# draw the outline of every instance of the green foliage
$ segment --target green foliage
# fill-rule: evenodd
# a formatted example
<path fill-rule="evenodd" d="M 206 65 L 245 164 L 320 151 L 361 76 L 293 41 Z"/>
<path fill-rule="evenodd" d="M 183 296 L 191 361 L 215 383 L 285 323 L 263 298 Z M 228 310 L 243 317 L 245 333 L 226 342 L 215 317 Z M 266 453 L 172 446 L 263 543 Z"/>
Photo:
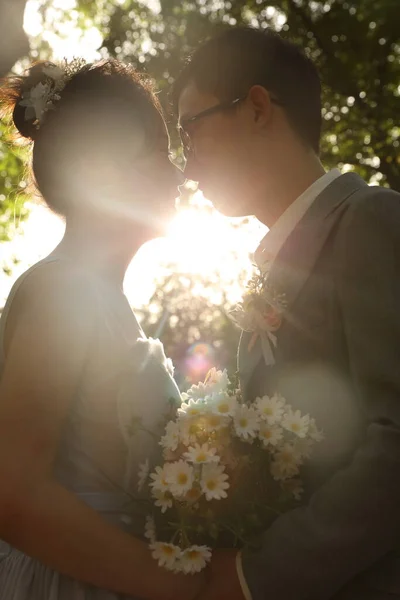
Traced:
<path fill-rule="evenodd" d="M 122 6 L 115 7 L 109 18 L 109 29 L 104 45 L 109 53 L 140 66 L 144 63 L 163 91 L 167 90 L 181 67 L 183 59 L 203 40 L 225 27 L 246 24 L 262 28 L 271 27 L 303 46 L 319 68 L 323 83 L 324 136 L 322 143 L 322 159 L 327 167 L 342 164 L 354 169 L 368 181 L 373 179 L 400 191 L 399 129 L 396 117 L 400 109 L 400 37 L 398 23 L 398 0 L 308 0 L 282 0 L 265 2 L 261 0 L 237 0 L 230 2 L 215 0 L 195 0 L 180 2 L 173 0 L 160 0 L 159 12 L 155 13 L 136 0 L 126 0 Z"/>
<path fill-rule="evenodd" d="M 0 243 L 9 240 L 12 232 L 15 228 L 26 216 L 27 212 L 24 206 L 24 202 L 26 198 L 24 191 L 26 186 L 24 179 L 24 149 L 18 149 L 11 147 L 9 143 L 5 140 L 5 125 L 0 124 L 0 134 L 1 138 L 0 145 Z"/>
<path fill-rule="evenodd" d="M 95 25 L 105 37 L 101 53 L 129 61 L 152 74 L 161 92 L 161 98 L 167 105 L 167 93 L 186 56 L 203 40 L 223 28 L 243 24 L 264 28 L 272 27 L 302 45 L 319 67 L 323 83 L 324 136 L 322 143 L 322 157 L 326 166 L 344 165 L 357 171 L 367 180 L 378 181 L 400 191 L 399 127 L 395 117 L 400 112 L 400 37 L 398 23 L 398 0 L 230 0 L 185 0 L 181 2 L 174 0 L 77 0 L 77 11 L 57 8 L 56 15 L 58 21 L 73 20 L 82 31 Z M 23 164 L 0 142 L 0 194 L 8 195 L 18 185 Z M 1 238 L 8 236 L 8 225 L 14 218 L 9 204 L 15 204 L 12 198 L 0 202 Z M 51 0 L 42 0 L 40 6 L 44 28 L 58 29 Z M 40 37 L 31 41 L 33 56 L 49 56 L 50 50 L 47 42 Z M 176 146 L 178 141 L 171 126 Z"/>
<path fill-rule="evenodd" d="M 229 282 L 221 286 L 221 274 L 217 271 L 207 277 L 198 274 L 175 272 L 175 266 L 170 264 L 169 273 L 158 280 L 156 290 L 148 305 L 137 312 L 141 318 L 141 324 L 148 335 L 162 340 L 167 356 L 171 358 L 176 369 L 175 376 L 181 388 L 202 380 L 211 366 L 228 369 L 232 374 L 236 369 L 236 348 L 238 344 L 240 331 L 227 314 L 232 306 L 227 293 L 230 287 Z"/>

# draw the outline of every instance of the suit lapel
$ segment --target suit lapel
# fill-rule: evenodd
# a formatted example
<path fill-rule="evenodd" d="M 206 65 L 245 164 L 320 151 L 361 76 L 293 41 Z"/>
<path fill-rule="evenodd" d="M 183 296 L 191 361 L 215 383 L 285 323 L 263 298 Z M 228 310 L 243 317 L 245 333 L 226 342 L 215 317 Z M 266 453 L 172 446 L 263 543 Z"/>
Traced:
<path fill-rule="evenodd" d="M 278 254 L 272 266 L 269 278 L 272 287 L 280 293 L 284 293 L 287 304 L 285 319 L 291 320 L 291 308 L 302 288 L 306 282 L 330 233 L 347 208 L 349 196 L 367 184 L 359 177 L 351 172 L 334 180 L 317 198 L 290 235 Z M 259 337 L 249 352 L 249 343 L 252 335 L 247 332 L 242 332 L 238 353 L 238 368 L 242 391 L 244 395 L 253 372 L 262 357 L 261 345 Z"/>

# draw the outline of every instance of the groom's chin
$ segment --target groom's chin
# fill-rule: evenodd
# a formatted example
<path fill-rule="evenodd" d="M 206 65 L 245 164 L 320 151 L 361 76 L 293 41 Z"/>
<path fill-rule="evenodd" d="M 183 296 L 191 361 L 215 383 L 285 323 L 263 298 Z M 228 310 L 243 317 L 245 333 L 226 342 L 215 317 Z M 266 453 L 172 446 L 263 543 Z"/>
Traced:
<path fill-rule="evenodd" d="M 239 200 L 233 196 L 225 195 L 221 195 L 207 196 L 204 194 L 212 203 L 215 209 L 222 214 L 227 217 L 235 218 L 236 217 L 245 217 L 249 215 L 248 208 L 243 200 Z"/>
<path fill-rule="evenodd" d="M 206 186 L 202 187 L 199 183 L 199 187 L 205 198 L 211 202 L 216 210 L 226 217 L 237 217 L 246 216 L 245 206 L 243 201 L 238 202 L 238 199 L 229 191 L 218 187 Z"/>

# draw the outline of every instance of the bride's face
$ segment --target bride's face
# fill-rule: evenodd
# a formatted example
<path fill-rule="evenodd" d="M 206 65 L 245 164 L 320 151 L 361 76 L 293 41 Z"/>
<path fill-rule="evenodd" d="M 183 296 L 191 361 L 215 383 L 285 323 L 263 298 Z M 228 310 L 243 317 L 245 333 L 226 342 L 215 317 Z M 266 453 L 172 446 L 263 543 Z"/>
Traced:
<path fill-rule="evenodd" d="M 182 184 L 185 179 L 181 170 L 176 167 L 170 160 L 169 137 L 163 120 L 156 138 L 148 149 L 139 155 L 131 164 L 132 200 L 131 207 L 135 213 L 134 218 L 156 232 L 163 233 L 170 220 L 173 218 L 175 210 L 175 202 L 179 194 L 178 186 Z"/>
<path fill-rule="evenodd" d="M 139 227 L 146 236 L 157 236 L 164 233 L 175 212 L 175 201 L 179 194 L 178 187 L 185 180 L 182 173 L 169 159 L 169 138 L 164 120 L 158 111 L 154 109 L 151 134 L 134 121 L 132 126 L 126 116 L 122 113 L 105 132 L 100 129 L 96 120 L 95 126 L 89 123 L 87 132 L 84 122 L 80 152 L 75 151 L 78 141 L 74 141 L 68 170 L 63 171 L 68 186 L 76 185 L 71 191 L 70 197 L 76 200 L 72 209 L 86 221 L 98 221 L 121 231 Z"/>

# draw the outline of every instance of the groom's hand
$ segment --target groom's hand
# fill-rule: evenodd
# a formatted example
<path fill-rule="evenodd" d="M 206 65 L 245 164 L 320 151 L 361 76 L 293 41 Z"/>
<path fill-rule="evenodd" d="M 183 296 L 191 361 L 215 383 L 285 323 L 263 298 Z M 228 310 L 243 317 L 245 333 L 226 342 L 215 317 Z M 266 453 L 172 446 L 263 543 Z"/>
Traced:
<path fill-rule="evenodd" d="M 209 569 L 209 582 L 202 594 L 198 598 L 198 600 L 246 600 L 242 590 L 237 571 L 236 560 L 237 550 L 214 550 Z"/>

